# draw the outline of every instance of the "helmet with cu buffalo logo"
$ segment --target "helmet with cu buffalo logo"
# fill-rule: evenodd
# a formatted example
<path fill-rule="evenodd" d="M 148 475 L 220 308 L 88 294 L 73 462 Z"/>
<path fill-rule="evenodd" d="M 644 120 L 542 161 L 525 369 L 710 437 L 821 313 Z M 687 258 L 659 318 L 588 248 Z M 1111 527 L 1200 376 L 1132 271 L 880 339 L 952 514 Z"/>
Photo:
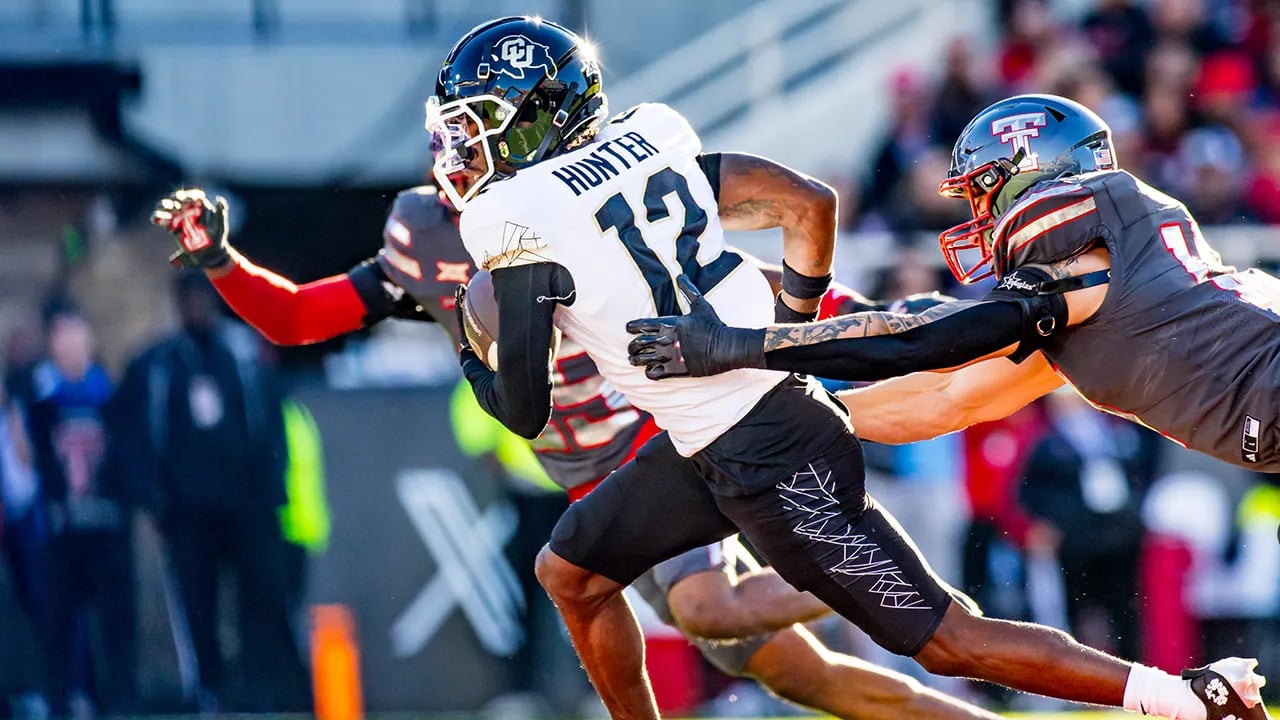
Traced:
<path fill-rule="evenodd" d="M 505 17 L 485 23 L 468 32 L 448 53 L 439 75 L 434 96 L 427 101 L 426 129 L 431 133 L 434 157 L 433 174 L 455 208 L 460 211 L 489 183 L 562 152 L 595 129 L 608 113 L 595 50 L 575 33 L 555 23 L 533 17 Z M 480 164 L 474 161 L 476 152 L 483 154 L 483 172 L 477 176 L 463 172 Z"/>
<path fill-rule="evenodd" d="M 953 274 L 964 285 L 992 276 L 992 232 L 996 218 L 1031 187 L 1043 181 L 1084 173 L 1117 168 L 1110 127 L 1092 111 L 1077 102 L 1056 95 L 1021 95 L 1002 100 L 981 111 L 961 133 L 954 146 L 949 177 L 938 186 L 941 195 L 969 200 L 973 219 L 943 232 L 939 238 L 942 251 Z M 966 266 L 959 255 L 966 251 L 978 251 L 981 259 Z"/>

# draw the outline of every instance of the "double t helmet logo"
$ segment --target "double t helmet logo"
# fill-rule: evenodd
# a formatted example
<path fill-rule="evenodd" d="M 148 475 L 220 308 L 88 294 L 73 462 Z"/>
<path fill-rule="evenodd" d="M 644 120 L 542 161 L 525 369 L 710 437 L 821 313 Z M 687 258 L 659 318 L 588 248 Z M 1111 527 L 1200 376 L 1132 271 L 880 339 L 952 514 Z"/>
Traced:
<path fill-rule="evenodd" d="M 1039 136 L 1041 128 L 1045 127 L 1047 123 L 1045 113 L 1025 113 L 999 119 L 992 122 L 991 132 L 1001 143 L 1010 145 L 1010 157 L 1016 157 L 1019 150 L 1024 152 L 1023 158 L 1019 165 L 1019 171 L 1037 170 L 1039 166 L 1038 156 L 1032 149 L 1030 140 Z"/>

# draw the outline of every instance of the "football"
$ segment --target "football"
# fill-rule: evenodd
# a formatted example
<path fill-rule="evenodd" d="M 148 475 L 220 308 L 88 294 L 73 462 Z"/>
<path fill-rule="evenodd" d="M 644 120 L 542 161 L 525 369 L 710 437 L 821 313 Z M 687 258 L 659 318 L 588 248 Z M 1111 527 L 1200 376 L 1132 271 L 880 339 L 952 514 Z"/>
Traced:
<path fill-rule="evenodd" d="M 490 369 L 497 370 L 497 350 L 498 310 L 492 284 L 491 273 L 486 270 L 480 270 L 468 281 L 462 316 L 463 331 L 474 352 Z"/>
<path fill-rule="evenodd" d="M 498 366 L 497 342 L 499 327 L 497 303 L 493 288 L 491 274 L 486 270 L 478 270 L 468 283 L 462 316 L 463 330 L 473 350 L 490 369 L 496 371 Z M 551 351 L 551 358 L 558 354 L 561 338 L 561 332 L 557 327 L 553 332 Z"/>

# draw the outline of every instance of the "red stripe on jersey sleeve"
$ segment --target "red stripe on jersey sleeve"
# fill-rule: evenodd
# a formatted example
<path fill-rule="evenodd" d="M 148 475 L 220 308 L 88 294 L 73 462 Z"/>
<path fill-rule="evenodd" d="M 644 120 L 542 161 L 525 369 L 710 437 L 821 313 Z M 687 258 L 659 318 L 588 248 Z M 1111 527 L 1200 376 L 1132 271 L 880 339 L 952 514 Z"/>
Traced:
<path fill-rule="evenodd" d="M 277 274 L 253 264 L 237 255 L 230 273 L 213 281 L 214 286 L 235 312 L 272 342 L 281 345 L 302 345 L 323 341 L 361 328 L 367 310 L 347 275 L 333 276 L 299 286 Z"/>

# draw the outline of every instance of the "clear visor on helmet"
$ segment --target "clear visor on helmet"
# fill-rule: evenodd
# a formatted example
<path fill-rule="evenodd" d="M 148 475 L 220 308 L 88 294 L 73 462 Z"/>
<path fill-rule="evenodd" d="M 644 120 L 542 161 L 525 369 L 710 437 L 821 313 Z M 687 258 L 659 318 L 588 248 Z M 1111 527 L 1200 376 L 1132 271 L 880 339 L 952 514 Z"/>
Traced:
<path fill-rule="evenodd" d="M 515 108 L 511 103 L 490 94 L 443 103 L 436 97 L 429 98 L 426 103 L 425 128 L 431 136 L 431 149 L 433 156 L 432 173 L 439 187 L 460 212 L 496 173 L 488 139 L 504 132 L 514 116 Z M 483 171 L 475 180 L 463 172 L 469 169 L 480 170 L 479 163 L 474 162 L 477 152 L 483 156 Z M 487 127 L 484 118 L 486 114 L 492 118 L 494 127 Z"/>

